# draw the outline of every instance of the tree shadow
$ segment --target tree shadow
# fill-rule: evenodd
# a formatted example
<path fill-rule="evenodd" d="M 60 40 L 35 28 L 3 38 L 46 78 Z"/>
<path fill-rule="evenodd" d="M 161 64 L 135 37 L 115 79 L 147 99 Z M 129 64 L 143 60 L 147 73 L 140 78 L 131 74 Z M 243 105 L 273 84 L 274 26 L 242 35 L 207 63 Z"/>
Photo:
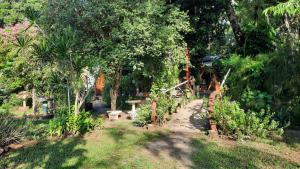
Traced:
<path fill-rule="evenodd" d="M 182 132 L 177 132 L 169 135 L 162 136 L 161 138 L 154 141 L 144 146 L 149 152 L 155 156 L 159 157 L 160 155 L 164 156 L 166 154 L 171 158 L 175 160 L 184 165 L 184 167 L 192 167 L 190 159 L 192 150 L 192 149 L 191 145 L 190 147 L 191 141 L 189 137 L 186 133 Z"/>
<path fill-rule="evenodd" d="M 284 139 L 283 141 L 288 145 L 291 147 L 298 149 L 300 149 L 300 130 L 287 130 L 283 133 L 285 134 L 282 136 Z M 278 140 L 277 142 L 279 142 Z"/>
<path fill-rule="evenodd" d="M 59 168 L 57 169 L 70 168 L 75 169 L 81 167 L 82 163 L 86 158 L 84 154 L 87 151 L 82 147 L 86 141 L 79 137 L 72 137 L 74 138 L 69 138 L 57 141 L 45 141 L 38 144 L 18 149 L 14 151 L 9 153 L 5 158 L 4 156 L 5 163 L 3 168 L 16 168 L 18 167 L 31 169 L 36 168 Z"/>
<path fill-rule="evenodd" d="M 243 146 L 227 147 L 218 146 L 216 143 L 210 142 L 209 143 L 204 139 L 194 139 L 192 142 L 192 146 L 195 151 L 193 152 L 192 156 L 193 164 L 192 168 L 198 169 L 203 168 L 208 168 L 212 169 L 217 168 L 260 168 L 264 167 L 269 168 L 295 168 L 300 167 L 299 164 L 294 163 L 282 158 L 275 155 L 270 154 L 266 152 L 259 151 L 255 149 Z"/>
<path fill-rule="evenodd" d="M 111 153 L 107 154 L 107 156 L 103 159 L 98 161 L 95 165 L 98 168 L 120 168 L 120 166 L 131 166 L 132 168 L 136 168 L 137 166 L 138 160 L 142 160 L 143 162 L 143 157 L 138 157 L 136 160 L 136 157 L 131 157 L 136 155 L 136 151 L 140 151 L 138 146 L 143 145 L 145 145 L 151 141 L 167 134 L 163 132 L 158 132 L 138 131 L 141 129 L 135 129 L 128 126 L 117 125 L 113 127 L 105 129 L 105 133 L 112 139 L 114 145 L 111 149 Z"/>
<path fill-rule="evenodd" d="M 189 112 L 193 112 L 190 117 L 189 119 L 194 128 L 195 128 L 201 131 L 204 131 L 208 129 L 208 120 L 206 111 L 203 108 L 203 104 L 199 105 L 198 105 L 194 107 L 187 107 L 187 108 Z"/>
<path fill-rule="evenodd" d="M 300 164 L 297 164 L 282 157 L 265 152 L 252 148 L 244 146 L 233 146 L 227 145 L 221 146 L 214 142 L 210 141 L 206 139 L 197 139 L 190 136 L 185 133 L 176 132 L 167 136 L 162 137 L 144 146 L 153 156 L 159 157 L 163 157 L 178 163 L 179 167 L 200 169 L 203 168 L 215 169 L 222 168 L 265 168 L 295 168 L 300 167 Z"/>

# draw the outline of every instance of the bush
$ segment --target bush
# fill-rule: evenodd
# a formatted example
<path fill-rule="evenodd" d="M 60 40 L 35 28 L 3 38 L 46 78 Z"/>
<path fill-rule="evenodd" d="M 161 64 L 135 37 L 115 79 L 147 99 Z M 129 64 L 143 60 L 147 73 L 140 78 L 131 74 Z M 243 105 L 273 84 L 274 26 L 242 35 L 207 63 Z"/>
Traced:
<path fill-rule="evenodd" d="M 161 124 L 164 122 L 165 116 L 166 114 L 170 114 L 175 112 L 178 105 L 178 104 L 175 99 L 169 96 L 170 95 L 165 95 L 161 94 L 159 98 L 157 104 L 157 109 L 158 123 Z"/>
<path fill-rule="evenodd" d="M 241 93 L 245 93 L 245 89 L 251 88 L 249 89 L 259 89 L 263 87 L 264 80 L 265 78 L 264 73 L 264 69 L 268 61 L 271 56 L 264 54 L 259 54 L 261 55 L 257 55 L 255 58 L 247 57 L 242 57 L 238 55 L 233 55 L 228 58 L 223 60 L 215 65 L 216 69 L 218 69 L 224 76 L 230 67 L 232 73 L 231 73 L 226 82 L 226 85 L 229 86 L 228 93 L 231 96 L 235 99 L 239 100 L 241 95 Z"/>
<path fill-rule="evenodd" d="M 102 118 L 96 118 L 93 122 L 93 127 L 98 129 L 102 129 L 104 124 L 104 119 Z"/>
<path fill-rule="evenodd" d="M 146 125 L 151 122 L 151 105 L 149 104 L 141 104 L 140 108 L 139 109 L 137 114 L 137 118 L 133 121 L 134 125 L 141 127 Z"/>
<path fill-rule="evenodd" d="M 86 112 L 80 112 L 77 116 L 73 113 L 69 114 L 65 112 L 61 112 L 58 117 L 55 118 L 49 121 L 49 133 L 51 136 L 56 135 L 56 136 L 60 136 L 64 134 L 76 134 L 78 133 L 83 134 L 91 130 L 95 127 L 100 128 L 103 124 L 103 120 L 97 119 L 98 120 L 93 120 L 90 113 Z"/>
<path fill-rule="evenodd" d="M 252 90 L 248 89 L 242 94 L 241 99 L 241 106 L 245 109 L 247 110 L 260 111 L 263 109 L 265 109 L 269 108 L 272 103 L 272 97 L 266 93 L 258 90 Z"/>
<path fill-rule="evenodd" d="M 13 117 L 14 116 L 10 114 L 5 110 L 0 109 L 0 147 L 3 147 L 8 145 L 12 143 L 18 143 L 25 135 L 26 128 L 25 126 L 25 122 L 17 119 Z"/>
<path fill-rule="evenodd" d="M 300 127 L 300 96 L 295 97 L 293 100 L 292 100 L 290 105 L 288 109 L 290 113 L 290 118 L 291 126 L 294 127 Z"/>
<path fill-rule="evenodd" d="M 5 103 L 0 106 L 4 109 L 10 109 L 16 106 L 18 106 L 22 105 L 22 99 L 17 98 L 16 94 L 11 94 L 8 100 L 6 101 L 8 102 L 3 102 Z"/>
<path fill-rule="evenodd" d="M 226 96 L 221 100 L 217 100 L 214 107 L 214 111 L 212 116 L 217 122 L 224 134 L 231 135 L 241 138 L 246 135 L 247 136 L 255 136 L 264 138 L 271 134 L 275 132 L 280 135 L 282 134 L 282 128 L 279 128 L 279 123 L 273 120 L 274 114 L 267 110 L 262 109 L 262 110 L 258 112 L 250 111 L 245 112 L 240 106 L 238 102 L 231 102 Z"/>
<path fill-rule="evenodd" d="M 217 122 L 221 129 L 225 134 L 236 134 L 244 130 L 245 126 L 245 121 L 246 115 L 237 102 L 230 102 L 228 98 L 224 98 L 223 100 L 216 100 L 213 113 L 212 116 Z"/>

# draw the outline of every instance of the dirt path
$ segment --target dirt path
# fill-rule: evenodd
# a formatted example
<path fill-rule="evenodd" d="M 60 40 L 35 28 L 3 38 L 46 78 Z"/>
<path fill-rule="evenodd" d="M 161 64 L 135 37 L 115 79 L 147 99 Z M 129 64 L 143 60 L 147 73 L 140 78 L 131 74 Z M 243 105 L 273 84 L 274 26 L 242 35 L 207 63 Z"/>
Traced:
<path fill-rule="evenodd" d="M 160 159 L 169 160 L 167 161 L 172 161 L 176 164 L 176 168 L 182 169 L 187 168 L 191 168 L 193 165 L 191 158 L 193 151 L 191 144 L 192 144 L 192 140 L 195 136 L 204 131 L 206 115 L 205 117 L 205 112 L 202 108 L 203 100 L 193 100 L 178 112 L 172 115 L 172 120 L 165 127 L 172 132 L 171 134 L 156 141 L 152 142 L 146 147 L 145 152 L 151 154 Z"/>
<path fill-rule="evenodd" d="M 198 99 L 192 101 L 184 107 L 180 109 L 178 113 L 174 113 L 172 116 L 172 120 L 166 125 L 167 129 L 168 129 L 173 132 L 195 133 L 199 133 L 204 131 L 205 130 L 206 116 L 205 110 L 203 108 L 203 101 L 202 99 Z"/>

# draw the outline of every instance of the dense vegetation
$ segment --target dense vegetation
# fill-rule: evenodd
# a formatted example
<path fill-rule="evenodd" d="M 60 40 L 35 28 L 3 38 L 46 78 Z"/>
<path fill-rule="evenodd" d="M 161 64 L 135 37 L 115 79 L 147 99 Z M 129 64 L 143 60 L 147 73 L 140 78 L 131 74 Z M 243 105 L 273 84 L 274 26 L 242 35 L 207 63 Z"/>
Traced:
<path fill-rule="evenodd" d="M 0 168 L 157 168 L 177 168 L 177 161 L 186 163 L 190 157 L 189 167 L 202 168 L 299 168 L 299 140 L 289 137 L 289 132 L 299 132 L 300 122 L 300 0 L 294 0 L 168 0 L 0 0 L 0 156 L 8 150 L 9 145 L 22 142 L 30 144 L 0 157 Z M 171 92 L 162 92 L 184 81 L 184 74 L 188 64 L 197 85 L 205 83 L 200 79 L 202 68 L 201 62 L 204 56 L 221 56 L 209 69 L 210 73 L 216 72 L 218 81 L 222 81 L 226 73 L 230 70 L 221 94 L 217 98 L 209 122 L 215 122 L 221 137 L 238 139 L 242 142 L 231 142 L 224 140 L 213 141 L 200 134 L 198 139 L 186 133 L 167 133 L 162 127 L 152 132 L 150 124 L 148 130 L 135 127 L 127 121 L 108 123 L 107 128 L 103 128 L 104 120 L 102 116 L 89 109 L 95 98 L 95 80 L 101 75 L 105 74 L 105 86 L 101 96 L 111 110 L 129 109 L 129 105 L 125 101 L 142 97 L 135 95 L 141 93 L 149 98 L 139 106 L 137 116 L 133 122 L 134 126 L 145 126 L 152 121 L 152 103 L 157 103 L 157 124 L 162 125 L 170 120 L 170 116 L 195 97 L 190 89 L 181 90 L 181 98 L 175 98 Z M 155 151 L 146 153 L 142 150 L 151 148 L 148 142 L 158 140 L 158 148 L 171 156 L 175 161 L 158 157 L 162 154 Z M 46 109 L 43 104 L 47 104 L 50 114 L 42 114 Z M 20 106 L 26 103 L 30 108 Z M 29 94 L 33 98 L 25 99 Z M 272 144 L 264 144 L 260 142 L 267 142 Z"/>
<path fill-rule="evenodd" d="M 168 93 L 162 93 L 162 89 L 167 89 L 181 82 L 186 63 L 190 65 L 192 74 L 197 78 L 196 84 L 200 84 L 200 64 L 206 55 L 218 55 L 222 57 L 213 66 L 220 82 L 230 68 L 231 71 L 222 91 L 222 97 L 216 102 L 212 116 L 216 121 L 221 133 L 239 138 L 271 137 L 275 134 L 281 135 L 286 128 L 300 129 L 300 0 L 257 0 L 253 1 L 209 0 L 196 1 L 188 0 L 110 0 L 0 0 L 0 148 L 19 141 L 24 137 L 39 138 L 45 135 L 58 136 L 81 134 L 101 126 L 104 120 L 85 111 L 85 104 L 91 101 L 94 94 L 95 79 L 101 74 L 105 74 L 106 80 L 103 98 L 113 111 L 128 106 L 125 101 L 134 97 L 137 87 L 149 93 L 150 101 L 157 101 L 157 119 L 159 124 L 163 124 L 170 114 L 174 113 L 179 105 L 183 105 L 189 99 L 190 91 L 184 91 L 182 100 L 175 99 Z M 24 90 L 46 98 L 54 98 L 56 106 L 55 117 L 47 123 L 46 131 L 36 135 L 38 129 L 31 128 L 36 119 L 11 115 L 16 111 L 16 106 L 22 105 L 22 100 L 17 94 Z M 150 102 L 141 105 L 135 124 L 139 126 L 144 126 L 151 121 L 151 107 Z M 34 108 L 28 111 L 35 115 L 40 111 Z M 185 59 L 189 50 L 191 54 L 190 62 Z M 140 139 L 147 139 L 143 134 Z M 32 99 L 33 105 L 38 101 Z"/>

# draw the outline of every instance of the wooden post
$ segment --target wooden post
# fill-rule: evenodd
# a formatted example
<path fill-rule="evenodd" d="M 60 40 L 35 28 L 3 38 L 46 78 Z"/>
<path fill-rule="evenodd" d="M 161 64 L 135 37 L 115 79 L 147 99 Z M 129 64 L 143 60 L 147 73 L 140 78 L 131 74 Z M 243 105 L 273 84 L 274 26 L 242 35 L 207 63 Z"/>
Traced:
<path fill-rule="evenodd" d="M 186 50 L 186 63 L 187 61 L 185 68 L 185 80 L 189 80 L 190 78 L 189 61 L 190 63 L 190 53 L 188 47 Z"/>
<path fill-rule="evenodd" d="M 153 100 L 151 106 L 152 113 L 151 114 L 151 122 L 152 124 L 156 124 L 157 120 L 157 104 L 155 100 Z"/>

